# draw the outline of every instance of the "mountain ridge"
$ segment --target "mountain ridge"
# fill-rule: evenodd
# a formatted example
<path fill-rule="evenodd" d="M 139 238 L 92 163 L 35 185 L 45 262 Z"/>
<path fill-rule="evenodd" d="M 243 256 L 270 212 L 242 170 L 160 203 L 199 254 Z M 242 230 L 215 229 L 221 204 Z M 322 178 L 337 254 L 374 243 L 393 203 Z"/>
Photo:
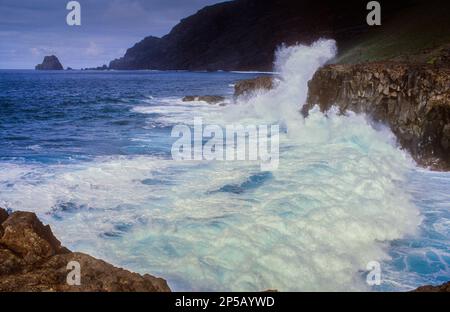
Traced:
<path fill-rule="evenodd" d="M 203 8 L 196 13 L 183 19 L 166 35 L 160 38 L 152 36 L 148 36 L 128 50 L 123 57 L 110 62 L 109 67 L 116 70 L 127 69 L 190 70 L 248 70 L 271 71 L 274 53 L 281 44 L 311 43 L 320 38 L 335 39 L 341 49 L 351 46 L 353 42 L 371 31 L 371 27 L 366 24 L 366 17 L 368 13 L 366 0 L 350 0 L 343 2 L 328 0 L 305 0 L 301 1 L 279 0 L 238 0 L 219 3 Z M 383 21 L 387 21 L 400 12 L 402 8 L 412 6 L 420 0 L 399 0 L 394 3 L 390 1 L 381 1 L 383 10 Z"/>

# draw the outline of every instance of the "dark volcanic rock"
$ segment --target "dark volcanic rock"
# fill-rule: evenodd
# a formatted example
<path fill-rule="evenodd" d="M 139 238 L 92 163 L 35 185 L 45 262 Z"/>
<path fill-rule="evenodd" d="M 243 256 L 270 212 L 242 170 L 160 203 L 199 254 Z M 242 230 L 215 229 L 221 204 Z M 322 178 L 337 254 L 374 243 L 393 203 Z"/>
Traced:
<path fill-rule="evenodd" d="M 344 1 L 324 0 L 304 0 L 300 1 L 284 0 L 235 0 L 221 3 L 203 8 L 195 14 L 182 20 L 169 34 L 161 38 L 151 36 L 144 39 L 128 50 L 122 58 L 110 62 L 110 69 L 153 69 L 168 70 L 172 69 L 189 70 L 272 70 L 272 63 L 275 50 L 282 44 L 310 43 L 320 38 L 334 38 L 340 47 L 345 47 L 371 29 L 366 22 L 367 0 L 348 0 Z M 407 5 L 416 2 L 413 0 L 383 1 L 383 22 L 387 21 Z"/>
<path fill-rule="evenodd" d="M 6 218 L 7 220 L 9 216 L 7 212 L 7 211 L 1 208 L 0 209 L 0 226 L 5 220 L 6 222 Z"/>
<path fill-rule="evenodd" d="M 37 70 L 63 70 L 63 67 L 57 57 L 53 55 L 49 56 L 45 56 L 42 64 L 37 65 L 35 68 Z"/>
<path fill-rule="evenodd" d="M 198 96 L 194 95 L 195 96 L 186 96 L 181 100 L 184 102 L 202 101 L 207 103 L 210 104 L 215 104 L 222 103 L 226 100 L 225 99 L 223 96 L 211 95 Z"/>
<path fill-rule="evenodd" d="M 254 92 L 258 90 L 269 90 L 273 88 L 274 86 L 274 77 L 264 76 L 262 77 L 258 77 L 254 79 L 243 80 L 239 81 L 235 84 L 234 91 L 234 95 L 235 97 L 246 96 L 250 95 Z"/>
<path fill-rule="evenodd" d="M 450 170 L 450 68 L 446 67 L 441 68 L 433 66 L 383 62 L 354 65 L 330 65 L 320 69 L 309 83 L 309 94 L 307 103 L 303 108 L 303 113 L 307 115 L 308 110 L 318 103 L 322 111 L 327 111 L 335 104 L 342 112 L 349 111 L 368 114 L 375 120 L 388 124 L 395 134 L 401 146 L 409 151 L 418 164 L 438 170 Z"/>
<path fill-rule="evenodd" d="M 383 62 L 352 65 L 329 65 L 317 71 L 313 78 L 309 83 L 309 92 L 307 103 L 302 107 L 302 112 L 306 117 L 310 109 L 317 104 L 324 113 L 334 105 L 340 108 L 341 112 L 350 111 L 367 114 L 377 121 L 388 125 L 396 136 L 400 145 L 409 152 L 419 165 L 436 170 L 450 170 L 450 66 L 437 67 L 432 65 L 417 65 L 405 63 Z M 261 77 L 254 79 L 238 82 L 235 87 L 235 96 L 250 94 L 255 90 L 263 88 L 272 88 L 270 77 Z"/>
<path fill-rule="evenodd" d="M 49 226 L 44 226 L 34 213 L 24 212 L 16 212 L 8 216 L 5 210 L 0 208 L 0 291 L 97 291 L 104 292 L 117 291 L 121 292 L 126 291 L 170 291 L 166 281 L 147 274 L 143 276 L 116 267 L 85 254 L 72 252 L 61 246 L 60 242 L 55 238 Z M 80 264 L 81 272 L 81 286 L 71 286 L 67 284 L 66 279 L 69 272 L 67 265 L 72 261 L 76 261 Z"/>

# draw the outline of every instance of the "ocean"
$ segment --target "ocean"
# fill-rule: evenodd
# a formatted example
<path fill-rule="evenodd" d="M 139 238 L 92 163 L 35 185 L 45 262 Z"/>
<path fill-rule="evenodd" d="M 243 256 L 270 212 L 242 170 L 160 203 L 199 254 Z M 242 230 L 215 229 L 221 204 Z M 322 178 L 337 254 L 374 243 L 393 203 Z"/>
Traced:
<path fill-rule="evenodd" d="M 362 115 L 351 114 L 341 115 L 336 110 L 323 114 L 315 108 L 305 120 L 298 112 L 307 95 L 307 83 L 317 69 L 335 55 L 334 41 L 320 41 L 310 46 L 285 47 L 278 51 L 275 67 L 280 82 L 274 90 L 259 92 L 249 99 L 233 101 L 233 86 L 237 81 L 264 75 L 260 73 L 157 71 L 83 71 L 43 72 L 20 70 L 0 70 L 0 206 L 12 210 L 34 211 L 45 223 L 50 224 L 56 236 L 71 250 L 83 252 L 136 272 L 164 277 L 174 291 L 261 291 L 269 289 L 284 291 L 406 291 L 424 284 L 439 284 L 450 280 L 450 173 L 433 172 L 417 167 L 409 156 L 399 148 L 390 130 Z M 173 161 L 170 149 L 176 138 L 170 136 L 173 127 L 182 124 L 191 125 L 195 117 L 203 118 L 203 123 L 223 126 L 234 123 L 249 124 L 279 124 L 281 128 L 279 168 L 262 172 L 258 163 L 247 161 Z M 202 102 L 182 102 L 185 95 L 220 95 L 226 98 L 226 106 L 212 105 Z M 381 285 L 369 286 L 366 282 L 369 262 L 379 262 L 381 270 Z"/>

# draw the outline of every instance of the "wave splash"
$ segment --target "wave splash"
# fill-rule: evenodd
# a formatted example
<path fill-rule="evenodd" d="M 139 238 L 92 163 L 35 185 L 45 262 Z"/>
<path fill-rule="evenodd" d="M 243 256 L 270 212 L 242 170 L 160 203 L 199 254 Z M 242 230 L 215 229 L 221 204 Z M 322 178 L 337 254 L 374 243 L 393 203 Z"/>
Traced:
<path fill-rule="evenodd" d="M 306 120 L 298 112 L 307 95 L 307 83 L 317 69 L 335 54 L 335 42 L 322 40 L 310 46 L 283 47 L 277 52 L 276 68 L 280 75 L 279 85 L 272 91 L 259 93 L 247 101 L 216 111 L 201 110 L 205 122 L 225 124 L 237 120 L 241 123 L 278 122 L 284 125 L 287 133 L 281 138 L 280 170 L 261 174 L 258 165 L 241 162 L 219 162 L 181 163 L 147 157 L 110 157 L 74 166 L 26 166 L 0 169 L 1 204 L 20 209 L 38 210 L 53 226 L 57 235 L 71 248 L 89 253 L 141 273 L 149 272 L 166 278 L 173 290 L 224 291 L 259 291 L 267 289 L 286 291 L 367 290 L 364 274 L 368 262 L 388 259 L 389 242 L 415 233 L 420 220 L 417 209 L 403 188 L 411 163 L 395 146 L 392 134 L 388 129 L 374 130 L 365 117 L 352 114 L 342 116 L 332 111 L 326 116 L 315 109 Z"/>

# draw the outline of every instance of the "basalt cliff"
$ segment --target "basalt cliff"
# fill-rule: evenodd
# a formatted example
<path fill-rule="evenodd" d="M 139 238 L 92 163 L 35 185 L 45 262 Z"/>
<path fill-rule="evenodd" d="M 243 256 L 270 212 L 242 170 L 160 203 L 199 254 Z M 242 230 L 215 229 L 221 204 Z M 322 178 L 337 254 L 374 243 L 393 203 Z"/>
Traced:
<path fill-rule="evenodd" d="M 446 171 L 450 170 L 450 46 L 439 48 L 439 53 L 433 53 L 433 63 L 417 59 L 413 62 L 399 62 L 395 61 L 373 62 L 357 64 L 331 64 L 319 69 L 309 83 L 308 97 L 306 103 L 298 103 L 299 110 L 307 117 L 309 111 L 317 104 L 322 112 L 328 112 L 334 105 L 343 115 L 347 112 L 363 113 L 373 121 L 389 126 L 392 131 L 396 136 L 399 144 L 402 148 L 409 152 L 418 164 L 427 168 Z M 274 84 L 272 77 L 261 77 L 256 79 L 240 81 L 235 86 L 235 97 L 249 94 L 256 89 L 271 89 Z"/>
<path fill-rule="evenodd" d="M 301 110 L 305 116 L 314 105 L 319 105 L 320 109 L 325 112 L 333 106 L 337 106 L 342 113 L 350 111 L 367 114 L 375 121 L 388 125 L 396 136 L 400 145 L 411 154 L 419 165 L 438 170 L 450 170 L 450 67 L 438 67 L 431 65 L 420 65 L 384 62 L 352 65 L 329 65 L 318 71 L 309 83 L 309 96 L 307 102 Z"/>
<path fill-rule="evenodd" d="M 133 291 L 144 292 L 166 292 L 170 290 L 165 280 L 148 275 L 141 275 L 124 270 L 85 254 L 71 251 L 61 245 L 60 241 L 53 235 L 49 226 L 44 226 L 34 213 L 26 212 L 16 212 L 9 214 L 5 210 L 0 208 L 0 292 L 54 291 L 59 292 L 129 292 Z M 68 283 L 67 278 L 72 269 L 76 269 L 70 264 L 75 262 L 79 264 L 80 274 L 79 285 L 75 277 L 72 282 Z"/>

